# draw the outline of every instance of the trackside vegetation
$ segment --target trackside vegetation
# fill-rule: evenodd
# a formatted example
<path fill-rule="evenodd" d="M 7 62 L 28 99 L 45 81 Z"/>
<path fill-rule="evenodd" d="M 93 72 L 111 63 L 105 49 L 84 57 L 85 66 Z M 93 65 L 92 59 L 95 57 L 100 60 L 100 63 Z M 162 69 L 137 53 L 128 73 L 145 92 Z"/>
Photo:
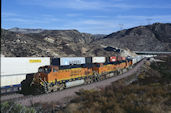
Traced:
<path fill-rule="evenodd" d="M 146 63 L 142 68 L 140 73 L 138 73 L 137 80 L 132 83 L 133 84 L 125 85 L 127 84 L 126 80 L 121 80 L 112 84 L 112 85 L 105 88 L 101 88 L 101 90 L 100 91 L 94 90 L 82 90 L 79 92 L 77 92 L 78 97 L 72 100 L 65 108 L 65 109 L 60 110 L 61 113 L 67 112 L 68 113 L 170 113 L 171 111 L 171 78 L 171 56 L 160 57 L 164 62 L 155 62 L 151 63 L 147 62 Z"/>
<path fill-rule="evenodd" d="M 6 102 L 1 104 L 1 112 L 4 113 L 60 113 L 170 113 L 171 111 L 171 56 L 161 56 L 157 58 L 165 62 L 151 62 L 147 61 L 141 68 L 140 71 L 128 77 L 113 83 L 110 86 L 99 88 L 99 90 L 81 90 L 78 92 L 76 92 L 77 96 L 64 106 L 61 107 L 59 103 L 55 102 L 51 103 L 38 103 L 28 108 L 21 105 L 15 104 L 11 102 Z"/>
<path fill-rule="evenodd" d="M 22 106 L 22 105 L 11 102 L 3 102 L 5 103 L 1 103 L 0 107 L 1 109 L 1 113 L 37 113 L 35 109 L 34 108 Z"/>

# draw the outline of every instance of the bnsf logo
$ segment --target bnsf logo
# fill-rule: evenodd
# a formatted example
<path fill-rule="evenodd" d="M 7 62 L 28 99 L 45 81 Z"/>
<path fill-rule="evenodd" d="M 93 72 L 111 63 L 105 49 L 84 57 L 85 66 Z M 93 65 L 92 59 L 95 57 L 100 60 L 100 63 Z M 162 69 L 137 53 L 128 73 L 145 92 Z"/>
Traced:
<path fill-rule="evenodd" d="M 29 60 L 30 63 L 41 63 L 41 60 L 36 59 L 34 60 Z"/>

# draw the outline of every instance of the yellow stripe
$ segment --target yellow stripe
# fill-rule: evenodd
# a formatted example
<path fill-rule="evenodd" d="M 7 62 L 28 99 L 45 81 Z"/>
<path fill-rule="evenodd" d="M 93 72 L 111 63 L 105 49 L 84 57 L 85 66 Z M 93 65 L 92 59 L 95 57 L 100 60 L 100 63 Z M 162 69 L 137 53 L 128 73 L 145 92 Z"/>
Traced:
<path fill-rule="evenodd" d="M 63 79 L 59 79 L 56 81 L 62 83 L 60 82 L 63 80 L 68 80 L 72 79 L 76 80 L 74 79 L 87 76 L 91 76 L 93 74 L 88 74 L 90 75 L 82 75 L 71 77 Z M 55 82 L 55 80 L 51 81 L 47 81 L 50 82 L 48 83 Z"/>

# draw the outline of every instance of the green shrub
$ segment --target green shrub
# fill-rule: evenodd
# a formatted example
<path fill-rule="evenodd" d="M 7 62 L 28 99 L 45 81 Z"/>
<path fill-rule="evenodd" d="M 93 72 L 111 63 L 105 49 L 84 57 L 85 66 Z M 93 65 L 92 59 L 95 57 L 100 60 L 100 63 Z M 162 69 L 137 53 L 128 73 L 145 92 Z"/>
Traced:
<path fill-rule="evenodd" d="M 1 103 L 1 113 L 36 113 L 36 110 L 32 108 L 26 107 L 19 104 L 16 104 L 12 102 L 3 102 L 5 103 Z"/>

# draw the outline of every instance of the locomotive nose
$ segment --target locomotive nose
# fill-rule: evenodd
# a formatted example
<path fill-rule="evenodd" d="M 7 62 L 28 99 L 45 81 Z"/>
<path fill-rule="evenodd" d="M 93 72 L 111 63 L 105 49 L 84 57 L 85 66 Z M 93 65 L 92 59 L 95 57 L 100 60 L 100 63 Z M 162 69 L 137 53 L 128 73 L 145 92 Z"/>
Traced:
<path fill-rule="evenodd" d="M 39 72 L 37 73 L 35 73 L 34 76 L 33 81 L 37 83 L 39 83 L 39 79 L 41 75 L 41 73 Z"/>

